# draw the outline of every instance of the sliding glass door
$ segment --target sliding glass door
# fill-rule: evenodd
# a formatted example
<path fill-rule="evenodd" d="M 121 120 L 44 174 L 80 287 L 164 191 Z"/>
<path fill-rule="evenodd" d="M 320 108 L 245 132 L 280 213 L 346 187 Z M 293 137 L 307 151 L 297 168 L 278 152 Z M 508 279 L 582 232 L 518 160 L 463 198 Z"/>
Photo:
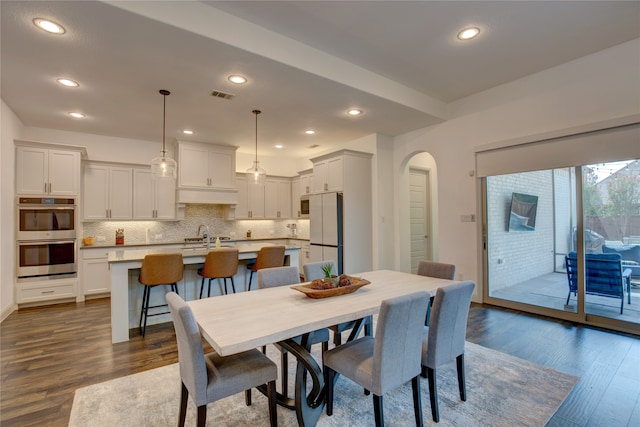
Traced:
<path fill-rule="evenodd" d="M 489 176 L 484 179 L 484 247 L 486 291 L 485 300 L 490 303 L 588 323 L 609 326 L 611 320 L 640 325 L 640 162 L 636 159 L 621 161 Z M 606 262 L 592 260 L 600 258 L 613 259 Z"/>

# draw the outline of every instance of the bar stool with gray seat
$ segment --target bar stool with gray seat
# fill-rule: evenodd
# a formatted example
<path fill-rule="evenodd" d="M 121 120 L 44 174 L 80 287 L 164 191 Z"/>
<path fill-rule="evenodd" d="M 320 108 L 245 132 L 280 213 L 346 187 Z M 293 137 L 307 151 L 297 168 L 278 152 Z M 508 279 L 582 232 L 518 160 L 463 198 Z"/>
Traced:
<path fill-rule="evenodd" d="M 185 423 L 188 395 L 192 398 L 197 408 L 197 426 L 206 426 L 207 404 L 235 394 L 244 391 L 247 406 L 251 405 L 251 388 L 267 384 L 267 389 L 270 424 L 273 427 L 277 425 L 276 399 L 275 381 L 277 377 L 277 367 L 272 361 L 255 349 L 225 357 L 218 355 L 215 351 L 206 355 L 204 353 L 201 334 L 190 307 L 176 293 L 168 293 L 167 299 L 174 325 L 177 343 L 180 374 L 182 384 L 178 425 L 183 427 Z"/>
<path fill-rule="evenodd" d="M 212 279 L 217 279 L 222 278 L 224 281 L 224 293 L 228 294 L 227 283 L 227 277 L 231 280 L 232 291 L 236 293 L 233 276 L 237 273 L 238 265 L 238 260 L 239 250 L 235 248 L 225 247 L 223 248 L 217 248 L 212 250 L 208 253 L 202 268 L 198 269 L 198 273 L 202 278 L 199 298 L 202 298 L 204 289 L 205 279 L 208 279 L 208 288 L 207 297 L 210 297 Z"/>
<path fill-rule="evenodd" d="M 259 270 L 265 268 L 280 267 L 284 265 L 285 257 L 285 251 L 286 247 L 283 245 L 274 245 L 270 246 L 264 246 L 260 248 L 255 262 L 251 263 L 246 266 L 250 273 L 250 279 L 247 291 L 251 291 L 251 287 L 253 274 Z"/>
<path fill-rule="evenodd" d="M 149 306 L 151 288 L 160 285 L 167 285 L 171 286 L 171 290 L 177 293 L 177 283 L 183 278 L 184 265 L 181 253 L 171 253 L 169 254 L 152 254 L 146 255 L 143 261 L 139 277 L 139 281 L 144 287 L 143 296 L 139 326 L 143 337 L 145 336 L 147 320 L 149 316 L 154 316 L 168 313 L 167 311 L 158 313 L 148 314 L 150 308 L 166 307 L 166 304 L 162 304 L 153 306 Z"/>
<path fill-rule="evenodd" d="M 272 287 L 292 285 L 300 283 L 300 278 L 298 266 L 284 266 L 282 267 L 266 268 L 258 271 L 258 285 L 259 289 L 272 288 Z M 283 397 L 287 397 L 288 389 L 288 352 L 279 345 L 275 344 L 276 348 L 280 350 L 281 354 L 281 388 Z M 309 340 L 312 346 L 314 344 L 322 343 L 322 354 L 328 349 L 329 334 L 328 329 L 324 328 L 310 333 Z M 301 343 L 301 336 L 293 337 L 296 342 Z M 263 347 L 263 353 L 267 350 Z"/>
<path fill-rule="evenodd" d="M 433 305 L 432 319 L 429 326 L 423 327 L 422 350 L 421 362 L 422 368 L 421 376 L 428 378 L 432 417 L 435 422 L 439 422 L 439 414 L 437 398 L 436 375 L 436 368 L 456 359 L 459 390 L 461 400 L 466 401 L 464 358 L 465 344 L 468 315 L 471 299 L 475 285 L 471 280 L 462 282 L 438 288 Z"/>
<path fill-rule="evenodd" d="M 338 273 L 333 259 L 328 261 L 323 261 L 303 264 L 304 278 L 305 281 L 312 281 L 316 279 L 320 279 L 324 277 L 324 273 L 321 268 L 326 265 L 331 265 L 332 271 Z M 356 324 L 355 320 L 330 326 L 329 329 L 333 332 L 334 340 L 334 345 L 337 346 L 341 345 L 342 338 L 341 336 L 342 332 L 353 329 Z M 367 316 L 364 320 L 364 324 L 365 336 L 372 336 L 372 316 Z"/>
<path fill-rule="evenodd" d="M 411 380 L 412 384 L 414 410 L 416 425 L 422 427 L 423 423 L 421 404 L 420 381 L 420 364 L 423 321 L 429 301 L 429 292 L 422 291 L 385 300 L 381 303 L 376 330 L 375 337 L 363 337 L 327 351 L 324 356 L 324 371 L 326 391 L 326 412 L 330 417 L 333 412 L 333 394 L 335 373 L 342 374 L 366 389 L 372 391 L 376 427 L 384 426 L 383 403 L 383 394 L 398 387 Z"/>

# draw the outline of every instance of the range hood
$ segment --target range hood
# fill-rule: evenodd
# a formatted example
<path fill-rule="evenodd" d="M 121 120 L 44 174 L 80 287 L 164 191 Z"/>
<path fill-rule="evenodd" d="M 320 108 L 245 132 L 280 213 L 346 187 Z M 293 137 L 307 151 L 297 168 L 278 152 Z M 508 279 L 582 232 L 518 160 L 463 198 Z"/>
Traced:
<path fill-rule="evenodd" d="M 177 188 L 176 201 L 179 204 L 208 204 L 231 205 L 236 205 L 238 202 L 238 193 L 237 189 L 211 188 L 213 189 L 203 188 Z"/>

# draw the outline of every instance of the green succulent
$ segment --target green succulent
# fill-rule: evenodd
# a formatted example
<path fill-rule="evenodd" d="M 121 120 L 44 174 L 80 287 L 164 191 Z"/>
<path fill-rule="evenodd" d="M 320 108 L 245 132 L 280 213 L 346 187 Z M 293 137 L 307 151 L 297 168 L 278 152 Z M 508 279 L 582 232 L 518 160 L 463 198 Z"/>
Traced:
<path fill-rule="evenodd" d="M 321 266 L 321 270 L 322 270 L 326 278 L 331 278 L 332 276 L 332 264 L 328 263 Z"/>

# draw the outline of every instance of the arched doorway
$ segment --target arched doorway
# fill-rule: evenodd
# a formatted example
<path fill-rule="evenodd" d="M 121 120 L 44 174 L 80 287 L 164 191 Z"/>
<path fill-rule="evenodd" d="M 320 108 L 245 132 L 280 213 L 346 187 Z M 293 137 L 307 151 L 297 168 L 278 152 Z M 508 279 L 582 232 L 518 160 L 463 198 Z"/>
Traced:
<path fill-rule="evenodd" d="M 424 152 L 410 154 L 403 164 L 399 188 L 401 195 L 399 207 L 400 263 L 400 270 L 415 273 L 420 260 L 428 259 L 433 260 L 437 259 L 437 170 L 435 160 L 431 154 Z"/>

